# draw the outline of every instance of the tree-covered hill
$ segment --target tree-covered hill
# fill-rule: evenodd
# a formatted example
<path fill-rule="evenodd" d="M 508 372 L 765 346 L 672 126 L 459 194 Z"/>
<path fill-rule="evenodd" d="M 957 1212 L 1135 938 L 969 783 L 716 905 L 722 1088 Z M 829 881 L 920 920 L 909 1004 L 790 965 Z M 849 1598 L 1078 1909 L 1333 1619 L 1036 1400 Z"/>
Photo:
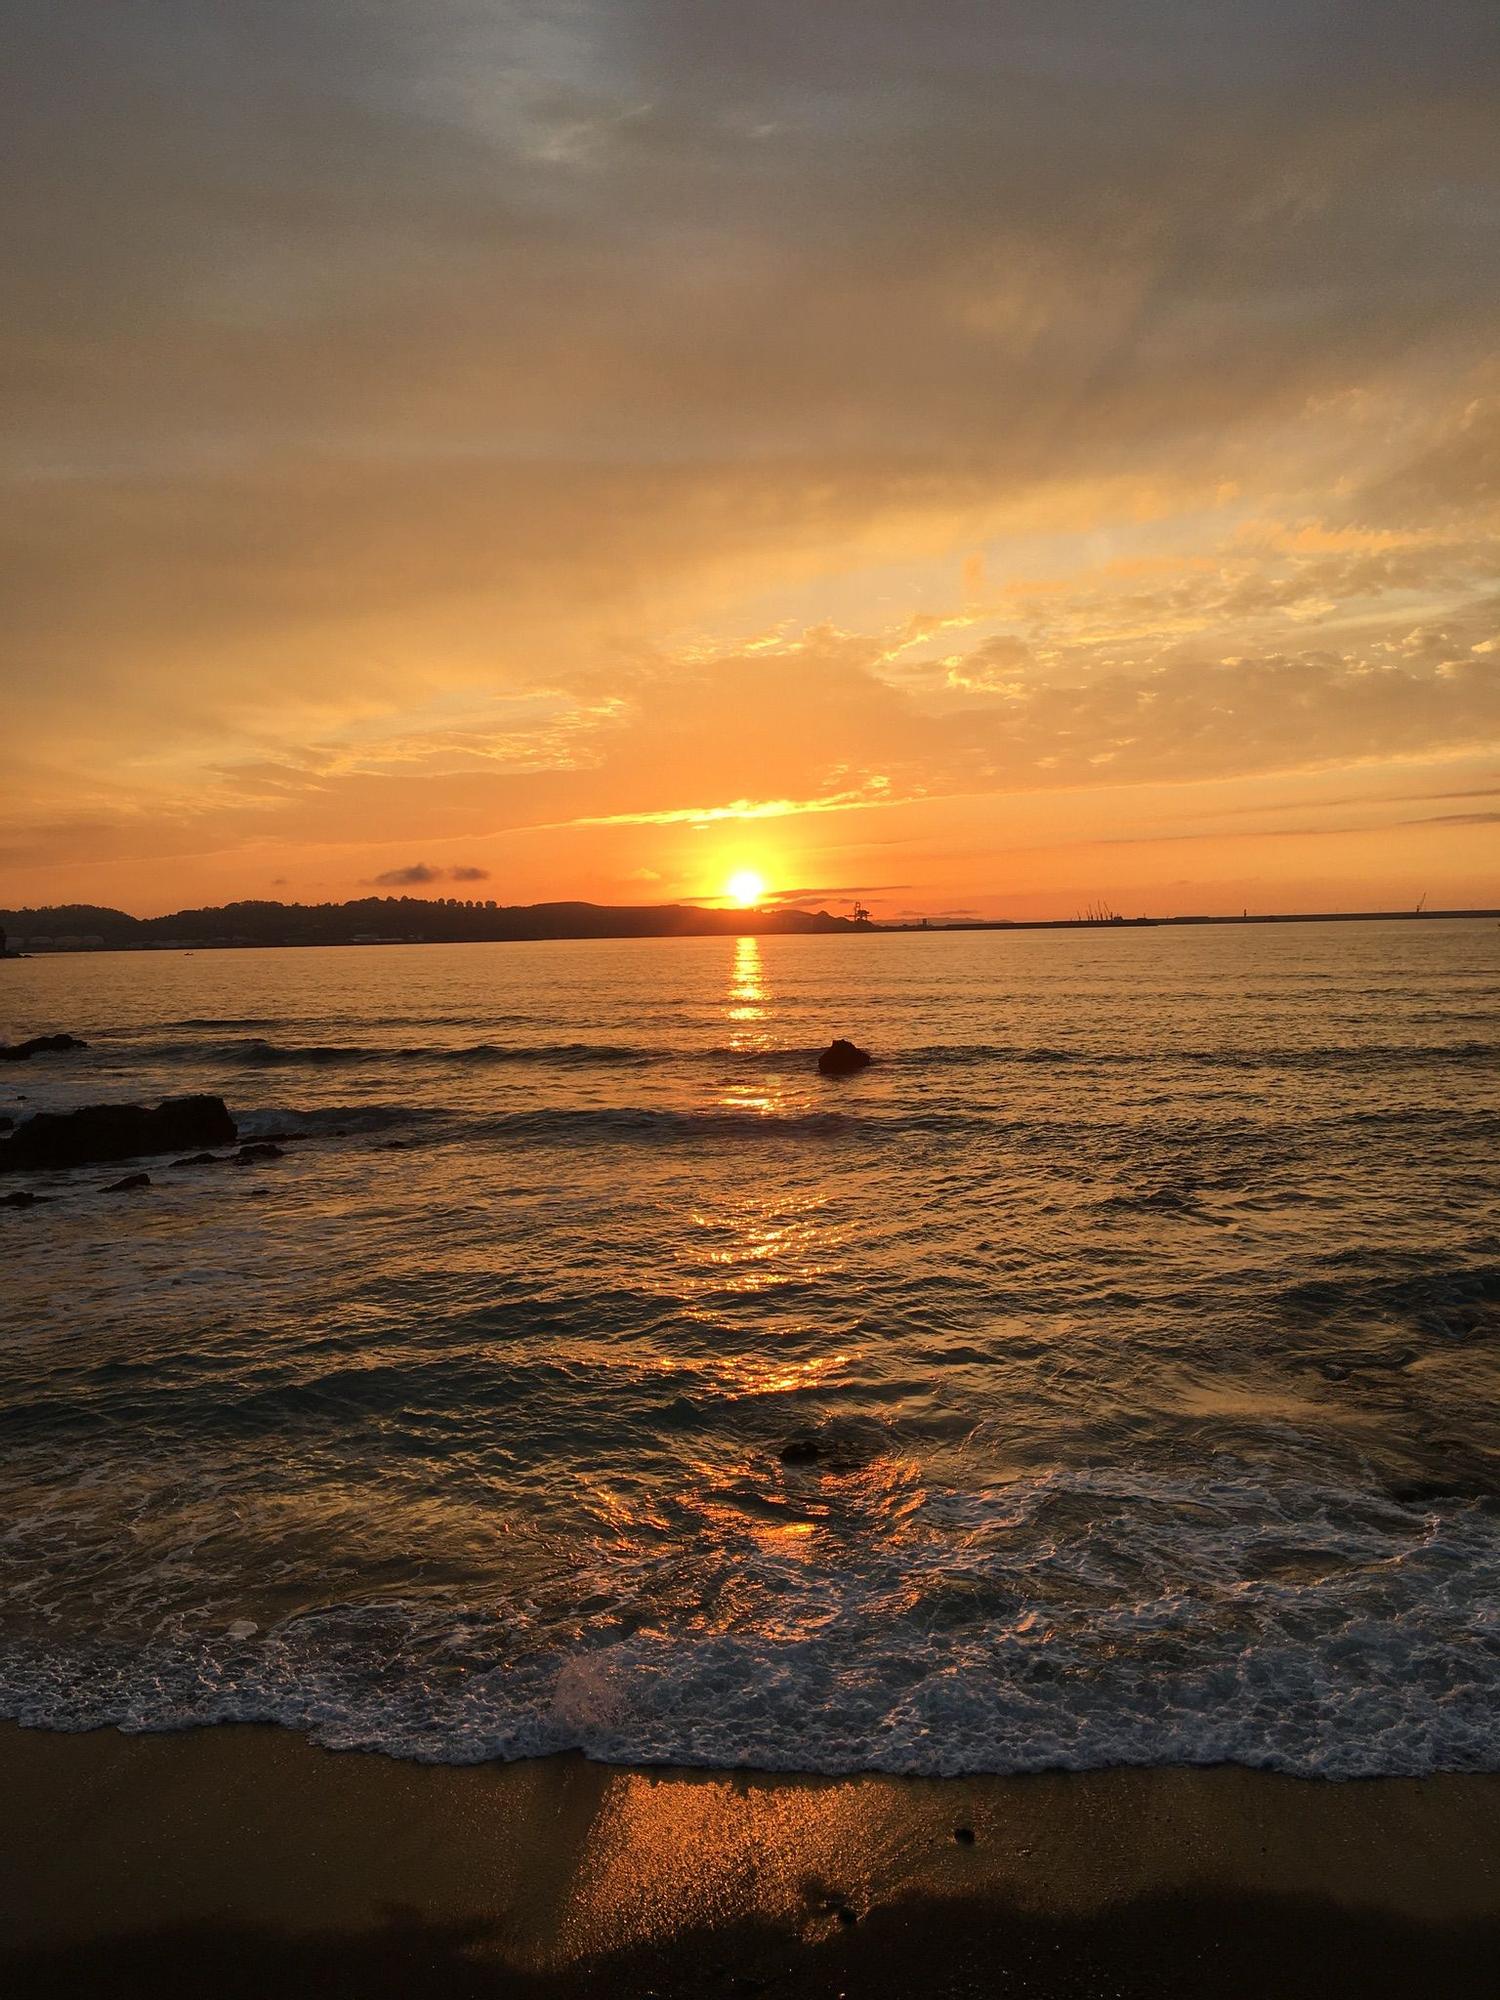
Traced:
<path fill-rule="evenodd" d="M 12 950 L 318 945 L 382 942 L 463 942 L 522 939 L 842 932 L 862 928 L 851 919 L 800 909 L 710 910 L 689 905 L 611 906 L 571 901 L 518 906 L 454 898 L 372 897 L 347 902 L 310 905 L 248 900 L 145 919 L 108 907 L 76 905 L 0 910 L 0 924 Z"/>

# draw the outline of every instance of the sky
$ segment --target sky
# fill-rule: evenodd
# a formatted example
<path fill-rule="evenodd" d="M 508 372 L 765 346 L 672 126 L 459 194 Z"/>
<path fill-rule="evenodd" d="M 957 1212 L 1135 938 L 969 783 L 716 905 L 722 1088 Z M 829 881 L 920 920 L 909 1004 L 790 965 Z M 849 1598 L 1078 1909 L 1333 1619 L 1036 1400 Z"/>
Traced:
<path fill-rule="evenodd" d="M 1101 900 L 1125 914 L 1500 904 L 1500 7 L 1473 0 L 417 0 L 2 0 L 0 314 L 0 905 L 98 901 L 146 914 L 244 896 L 316 901 L 379 893 L 709 902 L 747 868 L 783 899 L 882 916 L 1066 916 Z"/>

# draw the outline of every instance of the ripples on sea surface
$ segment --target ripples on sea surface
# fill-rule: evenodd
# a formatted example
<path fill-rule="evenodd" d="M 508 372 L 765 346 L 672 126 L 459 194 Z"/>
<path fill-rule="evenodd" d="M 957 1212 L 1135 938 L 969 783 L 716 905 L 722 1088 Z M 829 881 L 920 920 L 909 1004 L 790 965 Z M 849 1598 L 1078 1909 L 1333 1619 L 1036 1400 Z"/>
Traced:
<path fill-rule="evenodd" d="M 217 1090 L 253 1135 L 305 1134 L 264 1167 L 152 1167 L 148 1193 L 104 1196 L 119 1167 L 36 1180 L 48 1206 L 0 1213 L 0 1712 L 58 1727 L 277 1719 L 326 1742 L 449 1762 L 580 1747 L 596 1758 L 945 1773 L 1222 1758 L 1321 1775 L 1500 1767 L 1500 1244 L 1495 1233 L 1500 1102 L 1493 925 L 1438 923 L 1284 928 L 656 941 L 52 958 L 0 968 L 0 1026 L 84 1033 L 90 1051 L 0 1071 L 0 1112 Z M 813 1055 L 835 1033 L 873 1047 L 880 1065 L 847 1083 L 819 1079 Z"/>

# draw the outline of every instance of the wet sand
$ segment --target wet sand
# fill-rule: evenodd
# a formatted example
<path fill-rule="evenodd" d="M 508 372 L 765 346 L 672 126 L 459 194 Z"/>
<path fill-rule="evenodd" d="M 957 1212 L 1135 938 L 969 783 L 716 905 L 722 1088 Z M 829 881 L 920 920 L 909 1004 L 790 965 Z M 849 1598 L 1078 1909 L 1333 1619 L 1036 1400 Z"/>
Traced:
<path fill-rule="evenodd" d="M 0 1990 L 9 1995 L 840 1995 L 1331 1995 L 1350 1994 L 1490 1995 L 1500 1957 L 1500 1775 L 1320 1785 L 1232 1768 L 1133 1770 L 1014 1779 L 832 1780 L 605 1768 L 572 1756 L 514 1765 L 423 1767 L 360 1754 L 332 1755 L 276 1728 L 227 1727 L 166 1736 L 59 1735 L 0 1726 Z"/>

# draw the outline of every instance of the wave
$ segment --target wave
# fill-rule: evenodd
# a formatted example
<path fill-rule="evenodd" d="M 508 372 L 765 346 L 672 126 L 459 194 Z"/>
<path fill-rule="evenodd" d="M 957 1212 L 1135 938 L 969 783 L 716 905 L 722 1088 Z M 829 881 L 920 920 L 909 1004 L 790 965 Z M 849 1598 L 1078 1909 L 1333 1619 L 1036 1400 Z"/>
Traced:
<path fill-rule="evenodd" d="M 953 1124 L 954 1118 L 859 1119 L 837 1110 L 790 1113 L 726 1110 L 683 1111 L 632 1106 L 610 1107 L 551 1106 L 475 1117 L 448 1108 L 388 1102 L 311 1107 L 263 1106 L 237 1116 L 242 1139 L 282 1131 L 313 1137 L 357 1137 L 412 1123 L 437 1129 L 438 1136 L 460 1141 L 508 1138 L 579 1145 L 602 1139 L 671 1141 L 724 1136 L 789 1136 L 830 1137 L 879 1124 L 907 1130 Z M 958 1113 L 957 1122 L 974 1122 Z"/>
<path fill-rule="evenodd" d="M 215 1029 L 229 1031 L 280 1027 L 288 1024 L 283 1017 L 190 1017 L 180 1020 L 163 1022 L 163 1026 L 170 1030 L 208 1030 Z"/>
<path fill-rule="evenodd" d="M 164 1042 L 140 1045 L 130 1052 L 138 1058 L 164 1063 L 187 1062 L 259 1069 L 284 1067 L 307 1068 L 427 1064 L 487 1065 L 528 1064 L 555 1066 L 637 1066 L 653 1061 L 652 1052 L 626 1045 L 594 1044 L 582 1042 L 508 1045 L 486 1042 L 456 1046 L 437 1044 L 392 1047 L 355 1044 L 280 1044 L 261 1039 L 213 1042 Z"/>
<path fill-rule="evenodd" d="M 1031 1150 L 1068 1139 L 1084 1147 L 1117 1149 L 1118 1131 L 1106 1120 L 1047 1118 L 981 1104 L 966 1108 L 942 1103 L 903 1103 L 853 1095 L 837 1108 L 760 1109 L 723 1104 L 690 1109 L 640 1104 L 588 1105 L 557 1103 L 475 1114 L 473 1107 L 413 1102 L 345 1103 L 308 1107 L 273 1105 L 236 1113 L 242 1137 L 253 1138 L 282 1129 L 319 1136 L 355 1136 L 417 1121 L 454 1143 L 514 1141 L 575 1146 L 600 1141 L 637 1142 L 856 1137 L 879 1143 L 921 1137 L 965 1143 L 999 1138 Z M 1341 1113 L 1305 1123 L 1301 1135 L 1322 1145 L 1351 1128 L 1405 1132 L 1437 1128 L 1449 1139 L 1488 1143 L 1497 1129 L 1495 1114 L 1480 1112 L 1463 1119 L 1445 1106 Z M 1254 1146 L 1256 1162 L 1300 1157 L 1297 1147 L 1283 1143 L 1280 1130 L 1255 1119 L 1220 1119 L 1202 1137 L 1235 1147 L 1236 1173 L 1228 1179 L 1199 1175 L 1202 1190 L 1240 1192 L 1247 1186 L 1244 1147 Z M 1098 1209 L 1196 1208 L 1194 1187 L 1145 1179 L 1139 1189 L 1115 1189 L 1098 1200 Z M 1200 1131 L 1201 1117 L 1178 1106 L 1165 1115 L 1162 1132 Z M 1127 1131 L 1122 1142 L 1125 1160 L 1138 1158 L 1141 1136 Z"/>
<path fill-rule="evenodd" d="M 831 1138 L 881 1124 L 900 1124 L 909 1130 L 916 1121 L 864 1119 L 839 1111 L 784 1112 L 724 1109 L 689 1111 L 643 1107 L 544 1107 L 475 1120 L 469 1129 L 479 1136 L 532 1138 L 560 1142 L 586 1143 L 598 1139 L 692 1140 L 739 1136 L 749 1138 L 796 1137 Z"/>
<path fill-rule="evenodd" d="M 340 1104 L 312 1108 L 272 1105 L 235 1113 L 240 1140 L 252 1140 L 281 1131 L 304 1137 L 352 1137 L 373 1134 L 408 1125 L 441 1125 L 449 1116 L 441 1110 L 408 1104 L 383 1102 L 348 1105 Z"/>
<path fill-rule="evenodd" d="M 694 1553 L 689 1604 L 681 1550 L 577 1541 L 514 1584 L 346 1599 L 256 1625 L 229 1579 L 206 1630 L 200 1606 L 134 1647 L 93 1636 L 13 1641 L 0 1655 L 0 1712 L 32 1727 L 161 1730 L 224 1722 L 279 1722 L 332 1749 L 362 1748 L 433 1763 L 464 1763 L 576 1751 L 603 1762 L 934 1776 L 1229 1761 L 1306 1777 L 1345 1778 L 1500 1769 L 1500 1651 L 1483 1636 L 1500 1573 L 1500 1518 L 1460 1498 L 1403 1501 L 1381 1492 L 1265 1481 L 1228 1469 L 1170 1483 L 1123 1472 L 1048 1474 L 978 1491 L 926 1492 L 918 1516 L 896 1532 L 820 1552 L 816 1536 L 789 1550 L 750 1519 Z"/>
<path fill-rule="evenodd" d="M 756 1048 L 572 1041 L 385 1044 L 354 1042 L 284 1042 L 252 1037 L 129 1042 L 123 1051 L 136 1061 L 256 1069 L 404 1066 L 409 1065 L 477 1067 L 523 1065 L 563 1068 L 689 1067 L 788 1075 L 810 1070 L 823 1043 Z M 997 1043 L 921 1044 L 879 1051 L 881 1069 L 891 1072 L 964 1072 L 1011 1068 L 1196 1071 L 1241 1073 L 1330 1071 L 1355 1074 L 1500 1064 L 1500 1043 L 1468 1040 L 1445 1043 L 1319 1045 L 1305 1048 L 1101 1049 L 1084 1046 Z M 226 1028 L 278 1025 L 247 1020 L 188 1022 L 172 1025 Z"/>
<path fill-rule="evenodd" d="M 318 1017 L 301 1016 L 250 1017 L 214 1016 L 163 1020 L 159 1026 L 169 1031 L 244 1031 L 266 1028 L 303 1028 L 327 1025 L 326 1018 L 320 1023 Z M 498 1013 L 487 1009 L 482 1015 L 426 1013 L 411 1015 L 381 1015 L 382 1025 L 389 1027 L 449 1027 L 479 1029 L 501 1025 L 522 1025 L 534 1018 L 528 1014 Z M 115 1029 L 99 1031 L 109 1033 L 128 1033 L 133 1031 Z"/>
<path fill-rule="evenodd" d="M 1452 1064 L 1486 1064 L 1500 1062 L 1500 1043 L 1470 1040 L 1461 1042 L 1421 1044 L 1332 1044 L 1295 1048 L 1188 1048 L 1110 1049 L 1040 1045 L 975 1044 L 921 1047 L 892 1056 L 891 1061 L 962 1068 L 989 1065 L 1081 1066 L 1113 1069 L 1151 1067 L 1241 1071 L 1338 1069 L 1356 1071 Z"/>

